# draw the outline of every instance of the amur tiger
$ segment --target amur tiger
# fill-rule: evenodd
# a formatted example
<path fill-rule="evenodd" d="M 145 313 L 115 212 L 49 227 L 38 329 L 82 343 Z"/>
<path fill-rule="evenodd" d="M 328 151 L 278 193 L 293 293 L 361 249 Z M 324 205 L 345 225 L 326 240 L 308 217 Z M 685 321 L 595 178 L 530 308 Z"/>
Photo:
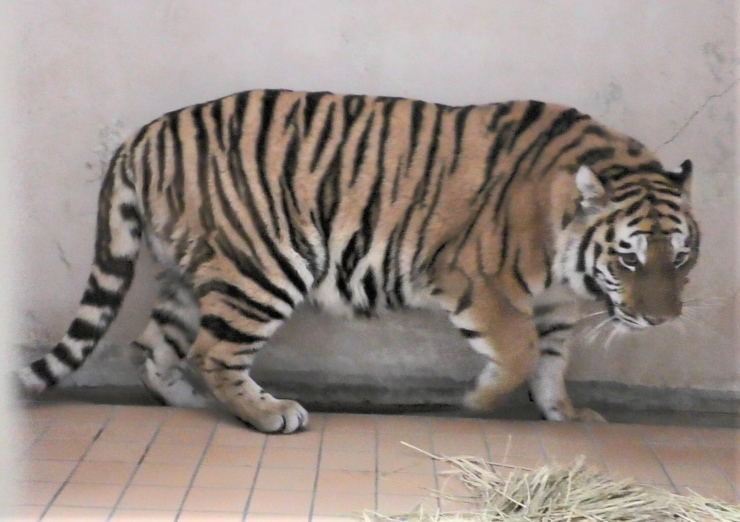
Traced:
<path fill-rule="evenodd" d="M 690 160 L 669 171 L 640 142 L 610 129 L 575 109 L 533 100 L 455 107 L 409 99 L 256 89 L 171 112 L 146 125 L 114 153 L 100 191 L 94 261 L 77 316 L 53 351 L 17 373 L 26 390 L 40 392 L 81 366 L 112 323 L 131 284 L 142 238 L 167 270 L 168 280 L 143 333 L 130 345 L 144 385 L 167 405 L 191 405 L 205 402 L 176 367 L 185 357 L 206 381 L 213 395 L 241 420 L 264 432 L 293 432 L 307 426 L 308 414 L 298 402 L 274 398 L 249 377 L 254 357 L 303 300 L 309 299 L 327 308 L 366 316 L 404 307 L 441 308 L 473 349 L 490 360 L 464 402 L 473 409 L 488 409 L 497 399 L 529 378 L 533 398 L 545 418 L 553 420 L 599 419 L 595 411 L 574 409 L 563 385 L 577 299 L 602 299 L 613 322 L 636 330 L 680 316 L 682 288 L 699 252 L 699 232 L 689 206 Z"/>

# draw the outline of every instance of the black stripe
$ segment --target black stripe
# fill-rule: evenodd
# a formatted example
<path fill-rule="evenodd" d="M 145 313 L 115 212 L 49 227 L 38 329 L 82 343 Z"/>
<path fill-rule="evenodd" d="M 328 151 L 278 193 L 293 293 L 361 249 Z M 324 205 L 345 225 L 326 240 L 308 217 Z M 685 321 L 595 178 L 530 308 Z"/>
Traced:
<path fill-rule="evenodd" d="M 519 266 L 519 259 L 520 251 L 517 251 L 513 265 L 513 274 L 517 282 L 528 295 L 531 295 L 531 291 L 525 280 L 523 275 L 520 271 Z"/>
<path fill-rule="evenodd" d="M 99 327 L 89 322 L 79 318 L 75 318 L 69 328 L 67 334 L 74 339 L 95 341 L 99 339 L 102 332 Z"/>
<path fill-rule="evenodd" d="M 217 365 L 221 370 L 234 371 L 239 371 L 241 372 L 249 370 L 252 365 L 244 363 L 238 364 L 228 364 L 222 359 L 210 356 L 209 359 Z M 254 353 L 259 350 L 249 349 L 249 353 Z M 233 354 L 236 355 L 236 352 Z"/>
<path fill-rule="evenodd" d="M 257 164 L 258 178 L 266 200 L 272 222 L 274 232 L 279 239 L 281 232 L 280 226 L 274 201 L 271 188 L 267 179 L 266 164 L 266 158 L 268 147 L 268 140 L 271 127 L 276 104 L 281 93 L 279 90 L 268 90 L 263 93 L 262 102 L 261 121 L 255 151 L 255 159 Z"/>
<path fill-rule="evenodd" d="M 220 149 L 223 151 L 226 151 L 223 130 L 223 123 L 222 108 L 223 100 L 219 99 L 211 103 L 211 109 L 210 113 L 213 120 L 216 134 L 216 138 Z"/>
<path fill-rule="evenodd" d="M 204 230 L 209 231 L 215 230 L 216 226 L 211 203 L 211 197 L 209 189 L 210 185 L 208 163 L 209 154 L 208 135 L 203 118 L 201 105 L 193 108 L 192 115 L 195 131 L 195 142 L 197 154 L 197 176 L 199 191 L 201 195 L 200 200 L 199 217 Z M 213 177 L 219 177 L 215 158 L 213 158 Z"/>
<path fill-rule="evenodd" d="M 579 156 L 576 160 L 579 166 L 584 165 L 591 166 L 598 162 L 610 159 L 615 156 L 615 149 L 612 147 L 601 147 L 588 150 Z"/>
<path fill-rule="evenodd" d="M 512 151 L 515 146 L 518 139 L 528 128 L 540 118 L 544 109 L 545 105 L 543 102 L 533 100 L 529 101 L 526 109 L 523 115 L 519 121 L 519 124 L 513 135 L 507 150 Z"/>
<path fill-rule="evenodd" d="M 368 142 L 368 138 L 373 126 L 374 118 L 375 114 L 373 113 L 368 118 L 358 142 L 353 163 L 353 168 L 350 183 L 350 187 L 354 186 L 358 178 L 360 169 L 364 163 Z"/>
<path fill-rule="evenodd" d="M 182 141 L 179 134 L 179 124 L 180 112 L 174 112 L 169 115 L 169 128 L 172 138 L 172 154 L 174 162 L 174 170 L 172 180 L 173 193 L 182 197 L 184 193 L 185 177 L 183 151 Z M 182 201 L 178 199 L 178 212 L 182 210 Z"/>
<path fill-rule="evenodd" d="M 495 110 L 489 123 L 488 128 L 488 132 L 497 132 L 498 125 L 502 118 L 509 114 L 513 108 L 514 102 L 509 102 L 507 103 L 501 103 L 495 105 Z"/>
<path fill-rule="evenodd" d="M 366 296 L 368 300 L 368 306 L 370 310 L 374 310 L 376 306 L 378 294 L 377 286 L 373 270 L 369 268 L 362 280 L 363 289 Z"/>
<path fill-rule="evenodd" d="M 597 222 L 586 230 L 581 240 L 578 251 L 578 257 L 576 270 L 580 272 L 585 272 L 586 268 L 585 261 L 586 252 L 591 242 L 593 236 L 597 227 L 601 225 L 601 223 Z"/>
<path fill-rule="evenodd" d="M 183 349 L 178 342 L 168 335 L 163 333 L 163 338 L 166 344 L 168 344 L 178 357 L 182 360 L 187 354 L 187 349 Z"/>
<path fill-rule="evenodd" d="M 167 154 L 166 141 L 166 136 L 167 126 L 164 120 L 160 120 L 160 127 L 156 137 L 156 146 L 157 172 L 157 190 L 161 193 L 163 189 L 164 183 L 166 163 Z"/>
<path fill-rule="evenodd" d="M 326 117 L 320 134 L 314 150 L 312 160 L 310 166 L 311 173 L 315 170 L 319 160 L 331 136 L 332 127 L 335 108 L 335 104 L 331 103 L 328 108 Z"/>
<path fill-rule="evenodd" d="M 655 202 L 657 204 L 662 204 L 667 206 L 672 210 L 677 212 L 680 211 L 680 206 L 677 204 L 671 201 L 663 199 L 656 199 Z"/>
<path fill-rule="evenodd" d="M 231 260 L 234 265 L 242 275 L 253 281 L 265 290 L 277 298 L 283 301 L 293 308 L 296 304 L 287 292 L 271 282 L 247 255 L 237 249 L 221 234 L 216 239 L 217 246 L 221 251 L 224 256 Z"/>
<path fill-rule="evenodd" d="M 144 146 L 142 157 L 142 168 L 140 169 L 141 187 L 141 203 L 145 214 L 150 222 L 152 217 L 150 206 L 150 192 L 153 179 L 153 174 L 151 169 L 150 154 L 150 141 L 147 141 Z M 157 180 L 157 186 L 162 184 L 163 173 Z"/>
<path fill-rule="evenodd" d="M 460 333 L 467 339 L 473 339 L 482 337 L 482 334 L 480 332 L 463 328 L 459 328 Z"/>
<path fill-rule="evenodd" d="M 645 200 L 641 199 L 632 203 L 625 211 L 624 213 L 625 217 L 627 217 L 633 214 L 639 210 L 642 205 L 643 205 L 644 201 Z"/>
<path fill-rule="evenodd" d="M 540 350 L 540 354 L 544 356 L 547 356 L 562 357 L 561 353 L 551 348 L 544 348 Z"/>
<path fill-rule="evenodd" d="M 610 242 L 614 241 L 615 231 L 613 227 L 614 226 L 610 226 L 607 231 L 605 235 L 605 241 Z"/>
<path fill-rule="evenodd" d="M 48 387 L 52 386 L 56 384 L 58 380 L 51 371 L 48 365 L 46 360 L 42 358 L 37 360 L 30 364 L 30 368 L 34 374 L 45 382 Z"/>
<path fill-rule="evenodd" d="M 554 323 L 556 324 L 549 325 L 545 328 L 537 332 L 540 338 L 546 337 L 554 333 L 566 331 L 571 330 L 573 326 L 572 324 L 562 323 Z"/>
<path fill-rule="evenodd" d="M 197 298 L 200 298 L 212 292 L 218 293 L 228 297 L 257 311 L 274 320 L 283 320 L 287 317 L 272 306 L 258 302 L 250 297 L 237 287 L 224 281 L 215 280 L 204 283 L 196 287 L 194 291 Z"/>
<path fill-rule="evenodd" d="M 460 109 L 456 115 L 455 120 L 455 128 L 454 141 L 455 143 L 453 157 L 453 161 L 449 171 L 451 175 L 456 171 L 462 148 L 462 142 L 464 134 L 464 130 L 467 119 L 474 106 L 467 106 Z"/>
<path fill-rule="evenodd" d="M 424 116 L 423 111 L 427 104 L 425 102 L 416 100 L 412 102 L 411 113 L 410 140 L 409 159 L 408 164 L 410 165 L 416 149 L 417 147 L 419 134 L 423 125 Z"/>
<path fill-rule="evenodd" d="M 263 342 L 266 340 L 263 336 L 254 335 L 242 332 L 233 327 L 222 318 L 214 315 L 206 315 L 201 318 L 200 324 L 202 328 L 206 329 L 215 337 L 220 340 L 238 344 L 250 344 L 258 342 Z"/>
<path fill-rule="evenodd" d="M 88 286 L 84 292 L 80 305 L 84 305 L 102 308 L 103 307 L 110 307 L 114 309 L 118 309 L 122 303 L 123 296 L 115 292 L 106 289 L 100 286 L 95 277 L 92 273 L 88 279 Z"/>
<path fill-rule="evenodd" d="M 151 313 L 151 319 L 153 320 L 162 327 L 170 326 L 171 325 L 186 333 L 194 331 L 192 327 L 186 323 L 180 318 L 171 312 L 166 310 L 155 308 Z"/>
<path fill-rule="evenodd" d="M 509 231 L 508 220 L 504 217 L 502 230 L 501 233 L 501 246 L 499 266 L 499 270 L 503 267 L 505 263 L 508 256 L 509 240 Z"/>
<path fill-rule="evenodd" d="M 642 191 L 642 189 L 638 188 L 636 189 L 632 189 L 612 197 L 611 201 L 618 203 L 635 196 L 639 195 Z"/>
<path fill-rule="evenodd" d="M 304 114 L 304 135 L 308 135 L 311 130 L 311 126 L 318 107 L 322 98 L 329 93 L 324 92 L 314 92 L 310 93 L 307 93 L 305 97 Z"/>
<path fill-rule="evenodd" d="M 245 243 L 255 261 L 261 264 L 261 260 L 252 239 L 244 228 L 242 221 L 238 216 L 234 210 L 234 204 L 228 198 L 225 192 L 221 176 L 218 171 L 214 166 L 213 174 L 214 188 L 224 216 L 233 229 Z M 236 152 L 232 151 L 229 155 L 230 172 L 238 172 L 241 170 L 241 164 Z M 201 220 L 210 215 L 210 220 L 212 220 L 212 208 L 207 191 L 202 199 L 209 200 L 208 204 L 204 200 L 201 210 Z M 235 174 L 232 179 L 239 177 L 239 174 Z M 213 228 L 206 230 L 216 230 L 215 224 Z"/>
<path fill-rule="evenodd" d="M 469 308 L 472 304 L 473 289 L 472 284 L 469 283 L 465 291 L 462 295 L 455 310 L 454 309 L 453 315 L 458 315 Z"/>
<path fill-rule="evenodd" d="M 73 355 L 70 349 L 61 342 L 54 347 L 51 353 L 61 362 L 71 369 L 74 370 L 78 369 L 82 364 L 84 362 L 81 360 L 77 360 Z"/>

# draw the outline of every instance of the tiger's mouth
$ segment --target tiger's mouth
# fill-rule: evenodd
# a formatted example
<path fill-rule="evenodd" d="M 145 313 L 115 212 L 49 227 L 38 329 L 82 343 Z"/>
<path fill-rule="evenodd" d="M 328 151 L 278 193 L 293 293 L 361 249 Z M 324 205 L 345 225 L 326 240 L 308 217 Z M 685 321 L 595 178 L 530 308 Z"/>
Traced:
<path fill-rule="evenodd" d="M 607 298 L 608 312 L 613 321 L 619 324 L 627 327 L 631 330 L 641 330 L 652 325 L 643 316 L 637 316 L 628 311 L 624 306 L 613 303 L 611 299 Z"/>

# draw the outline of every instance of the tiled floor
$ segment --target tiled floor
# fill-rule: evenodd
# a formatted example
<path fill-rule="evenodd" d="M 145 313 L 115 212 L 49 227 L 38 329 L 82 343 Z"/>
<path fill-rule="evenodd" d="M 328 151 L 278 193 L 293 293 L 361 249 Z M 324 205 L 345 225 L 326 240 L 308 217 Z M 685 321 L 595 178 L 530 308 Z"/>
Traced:
<path fill-rule="evenodd" d="M 182 410 L 158 407 L 63 404 L 47 404 L 29 408 L 25 439 L 28 445 L 23 461 L 27 466 L 18 520 L 203 521 L 340 521 L 367 508 L 384 513 L 401 513 L 416 507 L 431 489 L 455 491 L 461 487 L 438 474 L 443 466 L 402 445 L 401 441 L 438 454 L 479 456 L 498 463 L 529 467 L 556 462 L 569 462 L 582 453 L 590 464 L 618 477 L 629 477 L 683 493 L 688 487 L 702 494 L 736 502 L 740 501 L 740 430 L 622 425 L 589 425 L 412 416 L 313 414 L 309 430 L 298 434 L 265 436 L 250 430 L 224 414 L 206 410 Z M 436 500 L 426 499 L 427 507 L 437 508 Z M 442 509 L 456 508 L 442 501 Z"/>

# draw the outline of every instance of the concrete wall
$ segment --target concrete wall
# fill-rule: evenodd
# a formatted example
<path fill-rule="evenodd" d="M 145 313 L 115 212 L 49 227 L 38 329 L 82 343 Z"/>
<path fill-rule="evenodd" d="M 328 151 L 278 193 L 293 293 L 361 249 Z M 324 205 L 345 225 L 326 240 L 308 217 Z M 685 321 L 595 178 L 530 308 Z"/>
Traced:
<path fill-rule="evenodd" d="M 656 149 L 669 167 L 688 157 L 695 163 L 693 202 L 704 232 L 703 256 L 687 291 L 687 298 L 709 298 L 692 302 L 681 324 L 661 327 L 641 335 L 615 339 L 605 348 L 606 334 L 578 348 L 569 377 L 574 380 L 740 392 L 738 364 L 740 301 L 737 141 L 738 64 L 736 3 L 731 1 L 619 0 L 520 1 L 446 0 L 408 2 L 377 0 L 170 1 L 142 0 L 119 2 L 40 0 L 32 2 L 6 0 L 13 7 L 15 71 L 13 130 L 6 138 L 15 150 L 13 196 L 21 201 L 16 253 L 20 288 L 17 298 L 23 347 L 50 346 L 60 337 L 73 313 L 87 277 L 91 257 L 97 190 L 106 159 L 123 137 L 163 112 L 244 89 L 274 87 L 407 96 L 452 104 L 480 103 L 515 98 L 534 98 L 574 105 Z M 280 374 L 306 381 L 394 387 L 415 383 L 455 384 L 472 377 L 480 363 L 437 315 L 409 313 L 376 323 L 355 323 L 323 318 L 306 309 L 277 336 L 274 349 L 262 354 L 258 371 L 278 380 Z M 144 323 L 153 296 L 151 263 L 143 262 L 135 288 L 107 342 L 117 345 L 134 337 Z M 90 370 L 78 382 L 136 382 L 130 370 L 118 370 L 119 352 L 113 350 L 104 375 Z"/>

